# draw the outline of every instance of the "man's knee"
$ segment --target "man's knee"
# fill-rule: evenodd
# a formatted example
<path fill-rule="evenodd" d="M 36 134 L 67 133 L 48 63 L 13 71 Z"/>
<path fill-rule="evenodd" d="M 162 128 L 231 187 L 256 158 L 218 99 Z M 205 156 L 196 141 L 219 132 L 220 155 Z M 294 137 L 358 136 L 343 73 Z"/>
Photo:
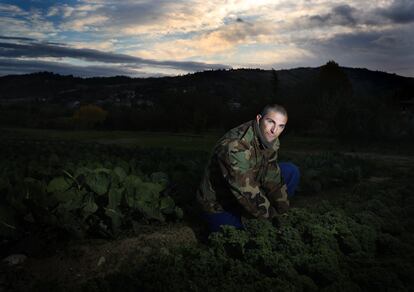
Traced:
<path fill-rule="evenodd" d="M 278 164 L 281 169 L 281 173 L 285 173 L 286 176 L 298 178 L 300 177 L 300 171 L 299 169 L 294 163 L 290 162 L 282 162 Z"/>
<path fill-rule="evenodd" d="M 290 162 L 282 162 L 278 164 L 281 170 L 281 174 L 285 183 L 287 186 L 288 197 L 293 197 L 295 193 L 297 187 L 299 183 L 300 177 L 300 172 L 298 167 L 294 164 Z"/>

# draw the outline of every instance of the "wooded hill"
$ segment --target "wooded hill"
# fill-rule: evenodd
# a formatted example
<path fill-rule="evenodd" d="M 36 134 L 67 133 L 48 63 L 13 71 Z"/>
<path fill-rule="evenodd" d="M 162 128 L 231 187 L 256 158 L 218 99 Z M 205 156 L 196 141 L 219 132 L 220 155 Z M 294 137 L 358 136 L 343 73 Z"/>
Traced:
<path fill-rule="evenodd" d="M 32 119 L 28 124 L 43 127 L 63 127 L 70 128 L 74 125 L 61 125 L 52 118 L 71 117 L 82 105 L 95 104 L 109 113 L 104 121 L 95 127 L 148 130 L 203 130 L 213 128 L 227 128 L 252 117 L 267 103 L 277 102 L 286 106 L 290 114 L 290 130 L 328 134 L 339 131 L 347 131 L 356 126 L 363 135 L 376 124 L 384 112 L 391 110 L 398 122 L 409 123 L 410 118 L 400 117 L 402 111 L 412 111 L 412 101 L 414 97 L 414 78 L 365 69 L 340 67 L 337 63 L 331 61 L 321 67 L 278 70 L 244 69 L 207 71 L 173 77 L 145 78 L 132 78 L 123 76 L 86 78 L 59 75 L 48 72 L 43 72 L 24 75 L 12 75 L 0 77 L 0 99 L 2 106 L 2 111 L 10 113 L 10 106 L 16 111 L 25 109 L 26 119 Z M 41 116 L 47 107 L 54 107 L 55 116 L 49 113 L 45 116 Z M 353 125 L 343 125 L 344 121 L 358 119 Z M 2 124 L 16 123 L 3 117 Z"/>

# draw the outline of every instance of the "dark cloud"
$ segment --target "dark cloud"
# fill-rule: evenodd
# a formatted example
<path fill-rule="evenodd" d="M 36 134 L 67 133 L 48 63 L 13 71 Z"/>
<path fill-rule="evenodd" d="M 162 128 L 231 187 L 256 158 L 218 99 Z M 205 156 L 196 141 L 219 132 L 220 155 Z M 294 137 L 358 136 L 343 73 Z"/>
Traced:
<path fill-rule="evenodd" d="M 152 0 L 154 1 L 136 2 L 127 2 L 123 3 L 121 2 L 114 7 L 105 6 L 97 10 L 97 13 L 102 13 L 106 15 L 111 17 L 112 21 L 116 24 L 141 24 L 155 22 L 161 20 L 167 14 L 172 11 L 173 2 L 165 0 Z M 180 1 L 174 2 L 179 3 Z"/>
<path fill-rule="evenodd" d="M 347 24 L 351 25 L 355 25 L 356 24 L 356 20 L 353 15 L 356 10 L 356 9 L 348 5 L 341 5 L 333 8 L 333 11 L 336 18 L 337 18 L 340 24 L 341 20 L 345 25 Z"/>
<path fill-rule="evenodd" d="M 0 34 L 0 39 L 9 40 L 25 41 L 33 41 L 33 39 L 32 38 L 22 37 L 15 37 L 1 36 Z"/>
<path fill-rule="evenodd" d="M 229 66 L 218 64 L 210 64 L 199 62 L 181 61 L 160 61 L 136 57 L 124 54 L 111 53 L 90 49 L 79 49 L 57 44 L 33 42 L 30 39 L 30 42 L 16 43 L 18 42 L 0 42 L 0 57 L 5 58 L 33 58 L 33 59 L 45 57 L 62 58 L 67 57 L 92 62 L 99 62 L 113 64 L 121 64 L 139 68 L 143 66 L 149 66 L 161 68 L 169 68 L 191 72 L 223 68 L 229 68 Z"/>
<path fill-rule="evenodd" d="M 334 25 L 353 26 L 357 24 L 357 20 L 354 15 L 356 9 L 346 4 L 333 7 L 330 13 L 319 15 L 315 15 L 308 18 L 314 23 L 319 24 Z"/>
<path fill-rule="evenodd" d="M 212 32 L 217 35 L 224 40 L 230 43 L 236 44 L 250 38 L 254 38 L 261 35 L 267 35 L 271 33 L 269 27 L 264 25 L 252 23 L 245 20 L 240 21 L 236 20 L 235 22 L 227 24 Z"/>
<path fill-rule="evenodd" d="M 38 61 L 33 61 L 14 59 L 0 59 L 0 75 L 17 74 L 24 74 L 44 71 L 48 71 L 64 75 L 71 75 L 83 77 L 92 77 L 96 76 L 105 77 L 120 75 L 139 77 L 149 77 L 149 74 L 133 70 L 111 66 L 88 66 L 86 67 L 60 63 L 56 62 Z"/>
<path fill-rule="evenodd" d="M 380 15 L 381 15 L 391 20 L 396 23 L 409 23 L 414 21 L 414 1 L 410 0 L 394 0 L 393 2 L 388 8 L 379 10 Z"/>
<path fill-rule="evenodd" d="M 331 21 L 332 15 L 330 14 L 326 14 L 322 15 L 314 15 L 308 18 L 313 22 L 320 23 L 325 23 L 329 21 L 330 19 Z"/>
<path fill-rule="evenodd" d="M 410 33 L 407 31 L 399 31 L 395 29 L 384 31 L 358 32 L 343 34 L 339 34 L 332 38 L 320 43 L 324 45 L 324 46 L 341 48 L 345 51 L 367 51 L 373 54 L 378 53 L 388 54 L 391 57 L 401 53 L 404 56 L 414 55 L 414 43 L 411 41 L 407 41 L 405 33 Z"/>
<path fill-rule="evenodd" d="M 22 43 L 38 43 L 38 41 L 36 39 L 25 37 L 4 36 L 0 35 L 0 40 L 12 41 L 16 41 L 17 43 L 21 42 Z M 53 42 L 43 42 L 43 44 L 55 45 L 64 46 L 64 44 L 63 43 Z"/>
<path fill-rule="evenodd" d="M 93 5 L 94 8 L 87 12 L 83 9 L 83 5 L 73 6 L 74 10 L 71 14 L 66 23 L 63 23 L 63 27 L 67 24 L 71 25 L 73 21 L 84 19 L 93 16 L 101 16 L 106 17 L 109 19 L 107 23 L 109 24 L 107 28 L 114 29 L 127 28 L 125 27 L 161 23 L 169 18 L 171 13 L 174 12 L 174 14 L 191 15 L 192 13 L 193 6 L 181 0 L 174 1 L 164 0 L 152 0 L 150 1 L 119 1 L 114 5 Z M 105 30 L 104 26 L 99 28 Z M 91 25 L 92 28 L 95 25 Z"/>
<path fill-rule="evenodd" d="M 355 67 L 367 67 L 367 68 L 391 72 L 398 72 L 401 74 L 412 75 L 414 71 L 414 61 L 414 40 L 414 31 L 407 28 L 402 30 L 395 28 L 384 31 L 362 32 L 357 32 L 337 35 L 327 40 L 310 40 L 308 43 L 308 48 L 321 63 L 326 62 L 326 60 L 333 59 L 343 65 Z"/>

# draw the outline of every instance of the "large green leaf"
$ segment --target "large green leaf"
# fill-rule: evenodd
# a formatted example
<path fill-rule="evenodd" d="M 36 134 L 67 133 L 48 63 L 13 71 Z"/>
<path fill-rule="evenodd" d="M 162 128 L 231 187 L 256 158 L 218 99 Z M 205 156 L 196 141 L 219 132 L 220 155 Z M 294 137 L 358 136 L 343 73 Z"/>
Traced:
<path fill-rule="evenodd" d="M 118 166 L 114 168 L 114 172 L 118 177 L 120 182 L 124 181 L 124 180 L 127 176 L 127 174 L 123 168 Z"/>
<path fill-rule="evenodd" d="M 167 196 L 166 197 L 162 197 L 160 201 L 160 209 L 162 213 L 167 214 L 173 214 L 175 211 L 175 203 L 173 199 L 171 197 Z"/>
<path fill-rule="evenodd" d="M 124 185 L 126 189 L 125 197 L 128 205 L 132 208 L 137 210 L 145 216 L 145 217 L 155 219 L 160 221 L 164 221 L 165 219 L 161 212 L 160 207 L 159 193 L 164 188 L 159 183 L 144 182 L 139 178 L 135 176 L 129 175 L 125 180 Z"/>
<path fill-rule="evenodd" d="M 117 234 L 122 223 L 123 216 L 119 210 L 118 209 L 106 208 L 105 209 L 105 214 L 109 217 L 111 218 L 111 224 L 112 230 L 114 234 Z"/>
<path fill-rule="evenodd" d="M 108 191 L 108 186 L 109 188 L 110 181 L 106 173 L 97 173 L 91 173 L 86 176 L 86 184 L 89 186 L 92 191 L 99 195 L 103 195 L 104 194 Z"/>
<path fill-rule="evenodd" d="M 86 176 L 91 173 L 92 173 L 92 170 L 86 167 L 80 167 L 76 169 L 73 176 L 76 178 L 77 178 L 82 175 L 85 176 Z"/>
<path fill-rule="evenodd" d="M 84 204 L 84 197 L 87 192 L 86 190 L 82 189 L 83 190 L 78 190 L 74 188 L 71 189 L 64 193 L 67 199 L 66 201 L 61 200 L 60 206 L 64 208 L 69 211 L 81 209 Z"/>
<path fill-rule="evenodd" d="M 155 172 L 151 174 L 151 181 L 157 183 L 161 185 L 165 188 L 168 184 L 169 183 L 169 179 L 167 174 L 163 172 Z"/>
<path fill-rule="evenodd" d="M 49 192 L 63 192 L 67 190 L 71 187 L 71 183 L 63 177 L 58 177 L 53 179 L 48 183 L 47 190 Z"/>
<path fill-rule="evenodd" d="M 175 216 L 180 219 L 182 219 L 184 214 L 182 209 L 180 207 L 176 206 L 174 212 L 175 212 Z"/>
<path fill-rule="evenodd" d="M 85 201 L 82 208 L 83 218 L 85 219 L 90 215 L 94 213 L 98 210 L 98 206 L 95 202 L 93 194 L 90 194 L 86 196 Z"/>
<path fill-rule="evenodd" d="M 57 192 L 54 193 L 54 198 L 60 203 L 65 203 L 76 199 L 77 195 L 76 190 L 73 188 L 70 189 L 65 191 Z"/>
<path fill-rule="evenodd" d="M 122 200 L 123 193 L 125 189 L 126 188 L 123 188 L 111 187 L 108 193 L 108 208 L 112 209 L 116 209 L 120 204 Z"/>
<path fill-rule="evenodd" d="M 127 173 L 130 171 L 130 167 L 129 163 L 123 160 L 119 159 L 116 164 L 120 167 L 124 169 L 123 170 Z"/>
<path fill-rule="evenodd" d="M 93 170 L 94 173 L 104 173 L 109 175 L 111 172 L 111 170 L 107 168 L 100 167 Z"/>
<path fill-rule="evenodd" d="M 138 196 L 139 200 L 149 202 L 153 202 L 154 204 L 158 204 L 159 200 L 159 195 L 162 190 L 163 190 L 163 186 L 157 183 L 155 183 L 143 182 L 143 183 L 139 185 L 136 189 L 136 193 Z"/>
<path fill-rule="evenodd" d="M 126 177 L 124 181 L 124 186 L 128 189 L 132 189 L 142 184 L 142 179 L 137 176 L 133 175 L 130 175 Z"/>
<path fill-rule="evenodd" d="M 126 193 L 126 201 L 129 207 L 135 208 L 135 201 L 137 200 L 138 194 L 137 190 L 143 182 L 140 178 L 134 175 L 130 175 L 125 178 L 123 185 L 125 187 Z"/>
<path fill-rule="evenodd" d="M 161 221 L 165 221 L 165 219 L 161 212 L 160 207 L 159 193 L 164 188 L 160 184 L 152 183 L 143 183 L 137 188 L 136 192 L 137 198 L 136 203 L 137 207 L 146 217 L 154 219 Z"/>

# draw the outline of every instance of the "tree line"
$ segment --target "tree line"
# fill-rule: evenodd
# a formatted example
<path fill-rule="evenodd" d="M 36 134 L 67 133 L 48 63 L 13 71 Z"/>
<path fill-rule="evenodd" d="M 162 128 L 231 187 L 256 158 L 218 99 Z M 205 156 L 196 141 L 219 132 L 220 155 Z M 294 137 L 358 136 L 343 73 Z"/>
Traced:
<path fill-rule="evenodd" d="M 54 98 L 42 103 L 37 100 L 1 106 L 0 125 L 25 126 L 44 128 L 73 129 L 112 129 L 162 131 L 192 131 L 198 133 L 214 129 L 226 130 L 238 124 L 253 118 L 266 103 L 278 103 L 284 105 L 289 113 L 289 122 L 287 131 L 301 134 L 337 136 L 342 139 L 399 139 L 413 136 L 414 121 L 411 108 L 401 108 L 401 101 L 414 96 L 413 81 L 390 86 L 380 92 L 370 93 L 357 83 L 363 84 L 363 78 L 350 79 L 350 74 L 333 60 L 318 68 L 300 68 L 292 70 L 271 70 L 249 69 L 207 71 L 175 77 L 136 79 L 125 77 L 116 77 L 104 86 L 99 85 L 106 80 L 98 78 L 87 80 L 66 77 L 61 80 L 55 75 L 46 75 L 48 82 L 37 76 L 43 85 L 50 83 L 52 88 L 60 88 L 53 79 L 65 84 L 64 89 L 76 88 L 80 90 L 68 90 L 69 94 L 82 92 L 82 96 L 87 92 L 92 95 L 111 96 L 113 98 L 82 98 L 76 108 L 64 106 L 68 99 Z M 377 86 L 395 82 L 388 75 L 386 80 Z M 132 97 L 122 93 L 116 93 L 122 90 L 132 91 Z"/>

